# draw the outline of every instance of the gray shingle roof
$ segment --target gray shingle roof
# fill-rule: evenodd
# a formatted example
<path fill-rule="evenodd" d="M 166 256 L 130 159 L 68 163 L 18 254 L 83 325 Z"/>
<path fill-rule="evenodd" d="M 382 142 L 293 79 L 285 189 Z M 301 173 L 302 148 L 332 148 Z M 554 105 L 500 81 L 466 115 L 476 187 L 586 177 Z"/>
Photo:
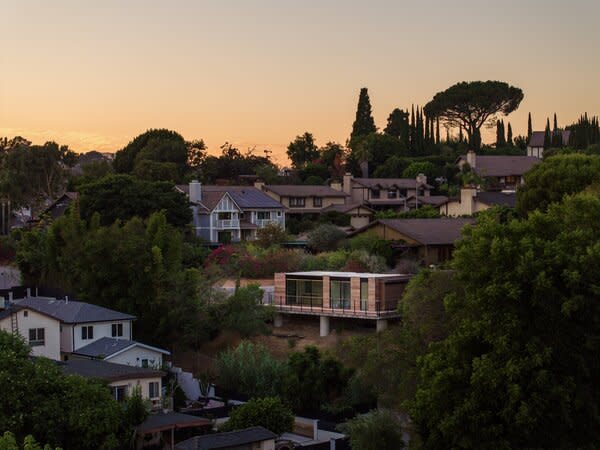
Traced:
<path fill-rule="evenodd" d="M 120 339 L 109 337 L 103 337 L 75 351 L 75 353 L 85 356 L 97 358 L 100 357 L 106 358 L 116 353 L 131 347 L 140 346 L 153 349 L 164 354 L 171 354 L 166 350 L 150 346 L 135 341 L 124 339 Z"/>
<path fill-rule="evenodd" d="M 544 147 L 545 139 L 545 132 L 543 131 L 533 131 L 530 138 L 528 145 L 528 146 L 533 147 Z"/>
<path fill-rule="evenodd" d="M 512 192 L 508 193 L 498 192 L 479 192 L 475 195 L 477 200 L 488 205 L 497 205 L 506 206 L 512 208 L 516 207 L 516 193 Z"/>
<path fill-rule="evenodd" d="M 236 431 L 199 436 L 194 437 L 185 441 L 181 442 L 175 446 L 175 450 L 204 450 L 221 449 L 245 445 L 266 440 L 275 439 L 277 435 L 262 427 L 258 426 Z"/>
<path fill-rule="evenodd" d="M 134 320 L 135 316 L 123 313 L 99 306 L 87 303 L 75 301 L 35 297 L 31 297 L 14 302 L 20 306 L 27 307 L 55 318 L 65 323 L 75 323 L 98 322 L 122 320 Z"/>
<path fill-rule="evenodd" d="M 256 208 L 261 209 L 284 209 L 283 205 L 256 188 L 251 186 L 202 186 L 202 194 L 214 192 L 228 193 L 240 208 L 244 209 L 247 208 L 252 209 Z"/>
<path fill-rule="evenodd" d="M 381 189 L 397 188 L 404 189 L 414 189 L 416 186 L 416 179 L 412 178 L 353 178 L 354 182 L 363 186 L 371 188 L 374 187 L 378 187 Z M 421 184 L 421 185 L 432 189 L 432 186 L 425 184 Z"/>
<path fill-rule="evenodd" d="M 146 368 L 112 363 L 100 360 L 90 359 L 72 359 L 63 362 L 57 361 L 57 365 L 59 365 L 65 374 L 72 375 L 78 375 L 87 378 L 98 378 L 110 382 L 129 379 L 162 377 L 166 374 L 162 371 Z"/>
<path fill-rule="evenodd" d="M 372 223 L 358 231 L 364 230 L 378 223 L 388 227 L 418 242 L 423 245 L 451 245 L 461 237 L 461 230 L 465 225 L 474 223 L 476 220 L 469 218 L 433 218 L 429 219 L 382 219 Z"/>
<path fill-rule="evenodd" d="M 205 418 L 175 412 L 161 413 L 163 412 L 149 415 L 145 421 L 137 427 L 137 431 L 142 434 L 175 428 L 183 428 L 205 426 L 212 426 L 212 421 Z"/>
<path fill-rule="evenodd" d="M 265 185 L 264 189 L 272 192 L 280 196 L 288 197 L 289 196 L 307 196 L 330 197 L 349 197 L 347 193 L 334 189 L 328 186 L 316 185 Z"/>
<path fill-rule="evenodd" d="M 531 169 L 535 165 L 541 161 L 537 157 L 529 156 L 501 155 L 476 155 L 474 171 L 480 176 L 486 177 L 517 176 L 521 176 Z M 467 161 L 466 155 L 459 157 Z"/>

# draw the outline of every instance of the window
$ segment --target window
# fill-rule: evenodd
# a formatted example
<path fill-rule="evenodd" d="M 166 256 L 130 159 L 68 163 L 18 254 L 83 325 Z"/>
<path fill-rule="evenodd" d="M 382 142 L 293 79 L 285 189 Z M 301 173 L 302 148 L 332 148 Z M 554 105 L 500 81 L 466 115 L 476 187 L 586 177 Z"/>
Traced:
<path fill-rule="evenodd" d="M 322 207 L 322 198 L 320 197 L 314 197 L 313 200 L 313 206 L 316 207 Z"/>
<path fill-rule="evenodd" d="M 278 211 L 277 213 L 277 217 L 281 217 L 282 214 L 281 211 Z"/>
<path fill-rule="evenodd" d="M 289 206 L 292 207 L 304 207 L 305 205 L 305 198 L 303 197 L 290 197 L 289 200 Z"/>
<path fill-rule="evenodd" d="M 378 189 L 372 189 L 371 192 L 371 198 L 375 199 L 379 199 L 380 197 L 380 190 Z"/>
<path fill-rule="evenodd" d="M 231 220 L 232 216 L 232 213 L 230 212 L 221 212 L 219 213 L 218 214 L 218 220 Z"/>
<path fill-rule="evenodd" d="M 323 300 L 323 283 L 321 279 L 300 279 L 286 278 L 286 304 L 291 305 L 300 305 L 314 307 L 321 307 Z"/>
<path fill-rule="evenodd" d="M 360 310 L 363 311 L 367 311 L 368 309 L 368 280 L 366 279 L 361 279 L 360 284 Z"/>
<path fill-rule="evenodd" d="M 350 281 L 344 280 L 330 280 L 330 297 L 331 307 L 337 309 L 350 309 Z"/>
<path fill-rule="evenodd" d="M 261 211 L 257 212 L 257 219 L 260 220 L 269 220 L 270 218 L 270 212 L 266 211 Z"/>
<path fill-rule="evenodd" d="M 397 191 L 392 189 L 389 189 L 387 195 L 388 199 L 393 199 L 397 198 Z"/>
<path fill-rule="evenodd" d="M 93 326 L 83 326 L 81 329 L 81 339 L 84 340 L 88 340 L 93 339 Z"/>
<path fill-rule="evenodd" d="M 148 368 L 149 365 L 148 360 L 149 359 L 142 359 L 141 362 L 142 367 L 144 368 Z"/>
<path fill-rule="evenodd" d="M 24 317 L 28 317 L 28 312 L 26 309 L 23 314 Z"/>
<path fill-rule="evenodd" d="M 114 399 L 115 398 L 118 402 L 122 402 L 126 399 L 127 393 L 127 387 L 128 386 L 125 385 L 121 386 L 117 386 L 111 387 L 111 393 Z"/>
<path fill-rule="evenodd" d="M 119 323 L 120 324 L 112 324 L 112 337 L 122 337 L 123 335 L 123 324 Z"/>
<path fill-rule="evenodd" d="M 43 328 L 31 328 L 33 329 L 29 329 L 29 342 L 30 346 L 41 346 L 45 345 L 45 329 Z"/>
<path fill-rule="evenodd" d="M 156 398 L 160 397 L 160 393 L 159 382 L 150 382 L 149 385 L 149 398 Z"/>

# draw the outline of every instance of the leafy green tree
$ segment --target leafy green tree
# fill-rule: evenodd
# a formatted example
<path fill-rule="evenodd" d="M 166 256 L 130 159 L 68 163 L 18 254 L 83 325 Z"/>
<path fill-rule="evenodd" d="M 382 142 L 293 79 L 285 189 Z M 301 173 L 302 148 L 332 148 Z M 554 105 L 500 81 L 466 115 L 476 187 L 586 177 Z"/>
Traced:
<path fill-rule="evenodd" d="M 425 205 L 418 208 L 412 209 L 408 211 L 402 212 L 394 210 L 386 210 L 378 211 L 375 216 L 376 219 L 405 219 L 428 218 L 437 218 L 442 217 L 438 209 L 430 205 Z"/>
<path fill-rule="evenodd" d="M 410 415 L 418 428 L 425 448 L 595 448 L 600 441 L 600 419 L 597 413 L 600 391 L 596 375 L 600 370 L 598 331 L 600 327 L 600 304 L 596 282 L 600 275 L 600 249 L 597 236 L 600 231 L 600 198 L 591 194 L 576 194 L 559 203 L 550 205 L 547 212 L 534 211 L 526 220 L 503 220 L 493 211 L 480 214 L 477 226 L 467 228 L 455 252 L 453 265 L 464 292 L 446 297 L 445 304 L 454 326 L 446 339 L 431 346 L 428 354 L 420 360 L 421 380 Z"/>
<path fill-rule="evenodd" d="M 115 154 L 114 164 L 115 172 L 129 174 L 137 172 L 149 177 L 155 174 L 161 175 L 159 180 L 163 180 L 166 172 L 170 174 L 172 170 L 176 168 L 177 181 L 182 177 L 187 168 L 189 147 L 181 135 L 173 131 L 165 129 L 151 129 L 131 140 L 129 144 Z M 165 164 L 165 169 L 160 169 L 158 164 Z M 150 161 L 155 164 L 144 162 Z M 141 169 L 137 166 L 141 164 Z"/>
<path fill-rule="evenodd" d="M 16 259 L 26 281 L 30 283 L 56 287 L 75 294 L 80 300 L 136 315 L 136 335 L 145 342 L 161 345 L 177 341 L 193 347 L 199 345 L 207 339 L 215 326 L 210 324 L 215 320 L 207 304 L 213 294 L 209 281 L 196 269 L 183 269 L 182 264 L 182 234 L 167 223 L 165 213 L 155 213 L 145 222 L 138 218 L 134 218 L 124 223 L 117 222 L 108 227 L 100 226 L 97 216 L 89 222 L 80 219 L 77 211 L 73 210 L 70 214 L 53 222 L 47 229 L 23 233 L 17 244 Z"/>
<path fill-rule="evenodd" d="M 517 195 L 517 209 L 522 215 L 537 209 L 545 210 L 551 203 L 561 201 L 564 195 L 579 192 L 600 179 L 600 155 L 563 154 L 546 158 L 525 174 L 525 184 L 519 188 Z"/>
<path fill-rule="evenodd" d="M 352 250 L 364 250 L 373 255 L 377 255 L 383 257 L 390 266 L 394 263 L 394 259 L 393 250 L 388 241 L 381 238 L 373 232 L 366 232 L 358 235 L 349 240 L 349 248 Z"/>
<path fill-rule="evenodd" d="M 433 178 L 437 171 L 436 166 L 432 163 L 428 161 L 413 161 L 402 173 L 402 177 L 407 178 L 416 178 L 419 174 L 423 173 L 429 178 Z"/>
<path fill-rule="evenodd" d="M 247 341 L 243 341 L 234 349 L 220 353 L 217 360 L 217 385 L 226 392 L 235 392 L 246 395 L 250 398 L 276 396 L 281 394 L 286 370 L 286 365 L 284 361 L 274 359 L 264 346 Z"/>
<path fill-rule="evenodd" d="M 285 405 L 281 401 L 278 397 L 253 398 L 246 403 L 232 410 L 228 421 L 220 427 L 220 431 L 230 431 L 248 428 L 255 426 L 261 426 L 269 430 L 278 435 L 293 430 L 294 418 L 291 410 Z"/>
<path fill-rule="evenodd" d="M 410 165 L 411 161 L 409 158 L 404 158 L 397 155 L 394 155 L 385 160 L 385 162 L 374 169 L 373 174 L 374 178 L 393 178 L 398 177 L 398 174 L 402 174 L 403 171 Z"/>
<path fill-rule="evenodd" d="M 306 346 L 303 352 L 293 352 L 288 359 L 288 368 L 284 384 L 284 396 L 295 412 L 303 413 L 320 411 L 321 406 L 340 398 L 343 393 L 351 376 L 351 371 L 344 367 L 341 362 L 331 357 L 323 357 L 319 349 L 313 346 Z"/>
<path fill-rule="evenodd" d="M 15 437 L 13 433 L 6 431 L 4 435 L 0 437 L 0 450 L 20 450 L 21 448 L 24 450 L 53 450 L 53 447 L 47 444 L 43 447 L 39 444 L 37 442 L 33 436 L 29 435 L 24 438 L 23 445 L 22 447 L 19 446 Z M 57 446 L 55 450 L 60 450 Z"/>
<path fill-rule="evenodd" d="M 290 240 L 290 237 L 286 231 L 282 227 L 275 223 L 271 223 L 257 230 L 256 235 L 256 244 L 264 248 L 267 248 L 279 245 Z"/>
<path fill-rule="evenodd" d="M 377 131 L 372 114 L 371 105 L 367 88 L 361 88 L 357 107 L 356 116 L 353 126 L 350 138 L 352 140 L 359 137 L 368 135 Z"/>
<path fill-rule="evenodd" d="M 495 123 L 497 119 L 497 114 L 507 115 L 517 109 L 524 96 L 522 90 L 499 81 L 475 81 L 473 82 L 461 82 L 454 85 L 442 92 L 437 93 L 431 101 L 424 108 L 425 114 L 429 117 L 436 117 L 451 126 L 460 126 L 466 131 L 469 139 L 469 145 L 478 150 L 480 146 L 480 128 L 487 123 Z"/>
<path fill-rule="evenodd" d="M 321 224 L 308 233 L 307 246 L 314 251 L 328 251 L 335 250 L 338 246 L 342 239 L 344 239 L 346 235 L 339 227 L 331 224 Z"/>
<path fill-rule="evenodd" d="M 154 182 L 138 180 L 130 175 L 112 175 L 80 187 L 80 195 L 79 205 L 82 217 L 86 220 L 90 220 L 95 213 L 100 214 L 100 223 L 107 226 L 118 220 L 126 221 L 134 217 L 146 218 L 156 212 L 164 210 L 170 224 L 181 227 L 188 225 L 192 219 L 188 201 L 183 193 L 175 190 L 172 184 L 164 182 Z"/>
<path fill-rule="evenodd" d="M 404 143 L 405 148 L 409 148 L 409 113 L 398 108 L 395 108 L 388 117 L 386 128 L 384 129 L 384 133 L 395 137 Z"/>
<path fill-rule="evenodd" d="M 250 337 L 259 334 L 267 334 L 269 330 L 266 324 L 267 320 L 272 320 L 274 313 L 272 308 L 262 304 L 262 299 L 264 294 L 261 288 L 257 284 L 252 284 L 244 287 L 237 288 L 234 294 L 226 300 L 224 311 L 223 324 L 225 328 L 239 332 L 244 337 Z"/>
<path fill-rule="evenodd" d="M 123 412 L 120 406 L 112 397 L 109 390 L 105 385 L 76 376 L 65 376 L 55 362 L 44 358 L 29 358 L 30 349 L 20 336 L 0 331 L 0 382 L 4 388 L 0 399 L 0 429 L 11 430 L 19 441 L 28 435 L 32 435 L 51 446 L 66 448 L 91 449 L 112 449 L 118 447 L 122 429 Z"/>
<path fill-rule="evenodd" d="M 401 423 L 391 410 L 373 410 L 366 414 L 357 416 L 340 427 L 341 431 L 349 435 L 351 448 L 363 450 L 393 450 L 405 448 L 402 432 Z"/>
<path fill-rule="evenodd" d="M 296 138 L 288 145 L 287 154 L 292 163 L 293 167 L 298 169 L 304 167 L 307 163 L 312 162 L 319 158 L 319 151 L 312 134 L 306 131 L 303 135 L 296 136 Z"/>

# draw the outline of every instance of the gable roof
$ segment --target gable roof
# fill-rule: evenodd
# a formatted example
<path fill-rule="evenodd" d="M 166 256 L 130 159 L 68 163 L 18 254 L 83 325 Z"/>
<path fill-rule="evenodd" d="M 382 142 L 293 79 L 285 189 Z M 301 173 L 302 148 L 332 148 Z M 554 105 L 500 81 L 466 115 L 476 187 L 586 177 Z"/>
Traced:
<path fill-rule="evenodd" d="M 484 204 L 492 206 L 493 205 L 506 206 L 512 208 L 516 206 L 516 192 L 478 192 L 476 195 L 476 199 Z"/>
<path fill-rule="evenodd" d="M 130 379 L 155 378 L 164 376 L 164 372 L 152 369 L 113 363 L 94 359 L 78 359 L 74 358 L 64 362 L 58 361 L 56 362 L 66 375 L 78 375 L 87 378 L 98 378 L 110 382 Z"/>
<path fill-rule="evenodd" d="M 181 442 L 175 446 L 175 450 L 206 450 L 230 448 L 268 440 L 274 440 L 278 435 L 260 426 L 224 433 L 220 433 L 197 436 Z"/>
<path fill-rule="evenodd" d="M 288 197 L 289 196 L 306 196 L 329 197 L 349 197 L 349 194 L 339 190 L 334 189 L 329 186 L 319 185 L 264 185 L 262 189 L 270 191 L 280 196 Z"/>
<path fill-rule="evenodd" d="M 532 167 L 540 162 L 539 158 L 531 156 L 505 155 L 476 155 L 475 166 L 473 169 L 479 176 L 492 176 L 496 177 L 505 176 L 521 176 L 531 169 Z M 467 161 L 466 155 L 461 155 L 460 159 Z"/>
<path fill-rule="evenodd" d="M 123 320 L 134 320 L 135 316 L 123 313 L 99 306 L 87 303 L 75 301 L 69 301 L 51 298 L 35 297 L 32 297 L 14 301 L 20 306 L 27 307 L 57 319 L 64 323 L 74 324 L 78 323 L 101 322 Z"/>
<path fill-rule="evenodd" d="M 202 186 L 202 200 L 204 204 L 204 195 L 212 193 L 228 193 L 236 204 L 243 209 L 284 209 L 284 206 L 260 190 L 252 186 L 212 186 Z"/>
<path fill-rule="evenodd" d="M 417 196 L 412 195 L 406 198 L 406 202 L 413 204 L 417 202 L 420 204 L 430 205 L 435 206 L 439 206 L 443 204 L 448 202 L 448 197 L 443 195 Z"/>
<path fill-rule="evenodd" d="M 322 212 L 326 213 L 327 212 L 331 212 L 348 213 L 356 209 L 361 208 L 370 213 L 374 213 L 375 211 L 364 203 L 354 203 L 352 204 L 332 204 L 327 207 L 322 209 Z"/>
<path fill-rule="evenodd" d="M 545 132 L 543 131 L 533 131 L 530 138 L 528 145 L 528 146 L 533 147 L 544 147 L 545 139 Z"/>
<path fill-rule="evenodd" d="M 383 189 L 395 188 L 408 189 L 416 188 L 417 184 L 416 179 L 412 178 L 353 178 L 352 181 L 364 187 L 373 188 L 373 187 Z M 420 183 L 419 186 L 423 186 L 431 189 L 433 187 L 431 185 L 424 183 Z"/>
<path fill-rule="evenodd" d="M 103 337 L 73 352 L 77 354 L 94 358 L 102 358 L 107 359 L 134 347 L 139 347 L 158 352 L 163 354 L 170 355 L 169 351 L 134 341 L 109 337 Z"/>
<path fill-rule="evenodd" d="M 378 224 L 388 227 L 416 241 L 422 245 L 451 245 L 461 237 L 461 231 L 464 226 L 476 222 L 471 218 L 429 218 L 427 219 L 380 219 L 354 232 L 353 235 L 364 231 Z"/>

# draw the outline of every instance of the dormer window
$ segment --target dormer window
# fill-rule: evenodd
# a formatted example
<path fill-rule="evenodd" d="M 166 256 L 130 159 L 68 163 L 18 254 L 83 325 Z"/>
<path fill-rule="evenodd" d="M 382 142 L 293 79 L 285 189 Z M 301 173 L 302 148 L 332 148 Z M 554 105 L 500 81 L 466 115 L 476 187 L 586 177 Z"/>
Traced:
<path fill-rule="evenodd" d="M 387 195 L 388 199 L 393 199 L 397 198 L 397 191 L 394 189 L 390 189 L 389 191 L 388 189 Z"/>
<path fill-rule="evenodd" d="M 378 189 L 372 189 L 371 192 L 371 198 L 375 199 L 379 199 L 380 197 L 380 190 Z"/>

